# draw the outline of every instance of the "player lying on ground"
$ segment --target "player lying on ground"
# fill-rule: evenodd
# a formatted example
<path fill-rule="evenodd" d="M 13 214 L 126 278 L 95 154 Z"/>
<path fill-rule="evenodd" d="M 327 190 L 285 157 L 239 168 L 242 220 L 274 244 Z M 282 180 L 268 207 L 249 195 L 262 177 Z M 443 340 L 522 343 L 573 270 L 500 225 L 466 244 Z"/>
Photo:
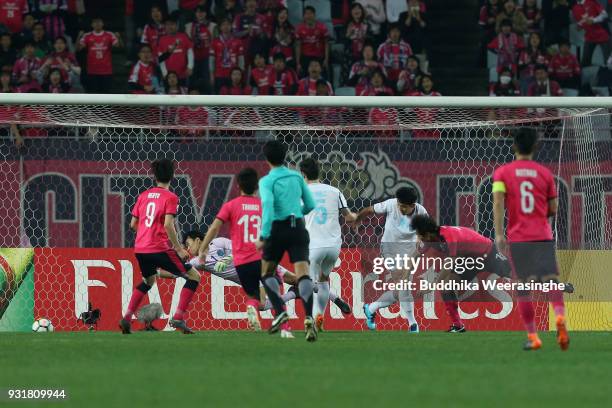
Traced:
<path fill-rule="evenodd" d="M 475 259 L 480 258 L 484 259 L 484 266 L 481 270 L 476 266 L 461 273 L 448 269 L 439 270 L 434 283 L 445 282 L 452 280 L 470 282 L 477 278 L 478 272 L 487 272 L 502 276 L 509 276 L 510 266 L 506 257 L 498 253 L 492 240 L 467 227 L 439 226 L 429 215 L 418 215 L 412 218 L 411 225 L 418 237 L 418 249 L 425 257 L 438 258 L 462 257 Z M 458 297 L 456 291 L 441 291 L 446 311 L 450 318 L 452 323 L 448 332 L 455 333 L 461 333 L 466 331 L 465 327 L 460 318 L 458 310 Z M 417 291 L 416 296 L 426 293 Z M 449 264 L 441 261 L 442 265 Z"/>
<path fill-rule="evenodd" d="M 300 170 L 305 179 L 314 199 L 316 207 L 312 212 L 305 217 L 306 225 L 310 238 L 309 250 L 310 276 L 315 283 L 316 289 L 314 307 L 315 324 L 318 331 L 323 330 L 323 323 L 326 307 L 330 299 L 329 276 L 339 257 L 342 244 L 341 228 L 339 218 L 341 213 L 346 222 L 354 222 L 357 217 L 348 207 L 345 197 L 337 188 L 320 182 L 319 177 L 320 169 L 319 164 L 314 158 L 308 158 L 299 163 Z"/>
<path fill-rule="evenodd" d="M 164 269 L 174 275 L 186 279 L 186 283 L 181 291 L 178 306 L 174 315 L 170 321 L 170 325 L 186 334 L 193 334 L 192 330 L 185 325 L 184 315 L 189 306 L 200 281 L 200 274 L 190 265 L 183 264 L 183 260 L 187 258 L 188 254 L 179 242 L 175 228 L 174 219 L 178 211 L 178 197 L 168 189 L 174 175 L 174 163 L 168 159 L 155 160 L 152 165 L 156 186 L 143 192 L 139 195 L 132 211 L 131 228 L 136 230 L 135 254 L 144 281 L 134 289 L 127 310 L 119 324 L 123 334 L 131 334 L 131 319 L 144 297 L 155 283 L 158 268 Z"/>
<path fill-rule="evenodd" d="M 357 214 L 357 223 L 366 217 L 376 214 L 385 214 L 386 218 L 383 235 L 380 243 L 381 256 L 387 258 L 394 258 L 398 255 L 402 256 L 407 255 L 413 257 L 416 253 L 416 234 L 411 225 L 412 216 L 421 215 L 427 215 L 426 209 L 416 202 L 418 197 L 416 190 L 410 187 L 400 187 L 396 193 L 396 197 L 363 209 Z M 377 300 L 369 304 L 363 304 L 367 327 L 371 330 L 376 330 L 375 318 L 378 309 L 387 307 L 395 303 L 399 300 L 401 313 L 407 320 L 410 333 L 419 333 L 419 327 L 414 315 L 414 300 L 409 290 L 385 291 Z M 413 278 L 409 270 L 393 271 L 392 279 L 396 281 Z"/>
<path fill-rule="evenodd" d="M 231 241 L 223 237 L 218 237 L 213 239 L 209 245 L 209 249 L 207 253 L 205 262 L 201 263 L 200 257 L 192 257 L 188 262 L 199 271 L 210 273 L 221 278 L 235 283 L 240 285 L 240 281 L 233 262 Z M 280 265 L 277 268 L 277 276 L 279 280 L 291 286 L 289 290 L 281 296 L 285 303 L 297 298 L 297 288 L 294 286 L 297 280 L 295 274 Z M 197 231 L 191 231 L 186 234 L 184 241 L 186 250 L 190 253 L 196 253 L 200 247 L 205 235 Z M 329 300 L 338 306 L 344 314 L 351 314 L 351 307 L 335 293 L 329 292 Z M 259 310 L 263 311 L 271 309 L 271 302 L 266 298 L 265 291 L 260 286 L 260 299 Z M 166 271 L 160 270 L 158 276 L 165 278 L 173 278 L 175 276 Z M 260 330 L 259 320 L 255 323 L 249 321 L 249 326 L 255 330 Z"/>
<path fill-rule="evenodd" d="M 537 146 L 536 130 L 523 128 L 515 132 L 513 147 L 515 154 L 515 161 L 497 168 L 493 175 L 493 202 L 495 234 L 496 244 L 501 253 L 508 254 L 516 277 L 523 282 L 537 281 L 546 282 L 557 281 L 559 275 L 552 229 L 548 218 L 556 215 L 558 206 L 557 195 L 554 178 L 550 170 L 532 160 Z M 528 334 L 528 339 L 524 346 L 524 350 L 538 350 L 542 344 L 535 327 L 535 312 L 529 291 L 519 291 L 518 307 Z M 557 340 L 561 350 L 567 350 L 569 346 L 569 337 L 566 325 L 564 301 L 562 291 L 550 291 L 548 297 L 556 316 Z M 506 208 L 508 221 L 507 230 L 507 239 L 504 231 Z"/>

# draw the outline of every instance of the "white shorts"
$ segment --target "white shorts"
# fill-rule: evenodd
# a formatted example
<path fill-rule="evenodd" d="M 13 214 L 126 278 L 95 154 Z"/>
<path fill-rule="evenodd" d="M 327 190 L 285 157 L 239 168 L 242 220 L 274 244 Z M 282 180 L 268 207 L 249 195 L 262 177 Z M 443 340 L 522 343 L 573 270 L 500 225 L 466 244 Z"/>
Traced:
<path fill-rule="evenodd" d="M 319 281 L 319 276 L 329 276 L 340 254 L 340 247 L 325 247 L 321 248 L 314 248 L 310 249 L 309 262 L 310 260 L 310 276 L 313 281 Z"/>

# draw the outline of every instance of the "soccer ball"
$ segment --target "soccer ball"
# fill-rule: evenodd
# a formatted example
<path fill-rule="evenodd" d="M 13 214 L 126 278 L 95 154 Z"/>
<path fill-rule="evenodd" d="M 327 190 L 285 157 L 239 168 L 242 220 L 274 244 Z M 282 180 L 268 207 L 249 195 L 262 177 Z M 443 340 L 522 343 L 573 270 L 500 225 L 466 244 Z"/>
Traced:
<path fill-rule="evenodd" d="M 52 323 L 49 319 L 45 318 L 38 318 L 40 319 L 36 319 L 32 325 L 32 331 L 35 332 L 53 332 L 54 328 Z"/>

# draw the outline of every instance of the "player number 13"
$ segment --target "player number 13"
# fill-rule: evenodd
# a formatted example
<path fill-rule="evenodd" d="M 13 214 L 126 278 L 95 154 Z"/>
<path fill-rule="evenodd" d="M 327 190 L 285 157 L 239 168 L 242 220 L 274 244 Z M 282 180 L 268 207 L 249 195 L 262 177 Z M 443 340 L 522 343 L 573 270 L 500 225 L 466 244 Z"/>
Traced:
<path fill-rule="evenodd" d="M 534 201 L 535 203 L 533 192 L 533 187 L 534 187 L 532 183 L 528 181 L 523 181 L 520 185 L 520 190 L 521 200 L 520 198 L 521 205 L 521 209 L 524 214 L 531 214 L 534 210 Z"/>
<path fill-rule="evenodd" d="M 243 225 L 243 242 L 246 243 L 250 242 L 255 243 L 259 237 L 261 222 L 261 217 L 257 215 L 250 215 L 246 214 L 238 219 L 237 225 Z M 250 224 L 255 229 L 254 234 L 249 234 Z"/>

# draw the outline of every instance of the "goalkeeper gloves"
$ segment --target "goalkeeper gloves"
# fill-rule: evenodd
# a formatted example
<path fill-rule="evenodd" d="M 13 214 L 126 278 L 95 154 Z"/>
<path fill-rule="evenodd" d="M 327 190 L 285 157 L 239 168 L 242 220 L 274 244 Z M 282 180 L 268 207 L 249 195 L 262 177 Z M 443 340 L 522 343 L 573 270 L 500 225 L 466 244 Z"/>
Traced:
<path fill-rule="evenodd" d="M 214 271 L 218 273 L 223 272 L 227 269 L 227 267 L 231 264 L 233 260 L 233 256 L 225 256 L 215 263 L 214 267 Z"/>

